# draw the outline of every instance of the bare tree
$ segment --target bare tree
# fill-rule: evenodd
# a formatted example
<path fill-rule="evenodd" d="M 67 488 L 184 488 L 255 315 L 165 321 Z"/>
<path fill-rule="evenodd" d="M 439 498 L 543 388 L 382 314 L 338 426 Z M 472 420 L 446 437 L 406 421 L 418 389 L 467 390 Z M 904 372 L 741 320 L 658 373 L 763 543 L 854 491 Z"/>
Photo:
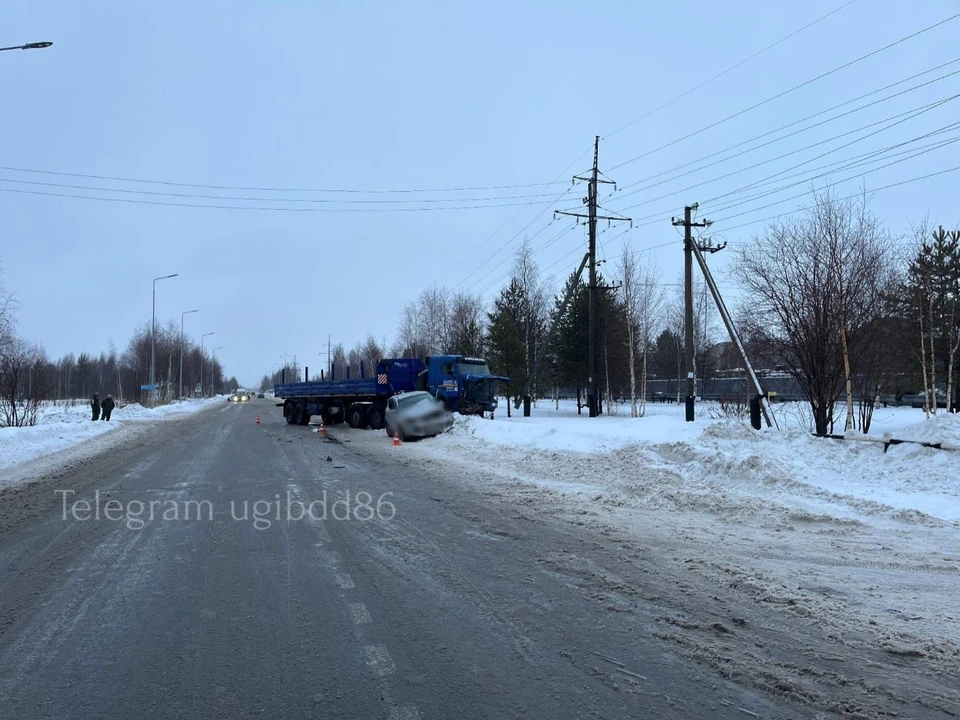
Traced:
<path fill-rule="evenodd" d="M 458 292 L 452 296 L 450 304 L 450 323 L 448 352 L 471 356 L 483 356 L 484 348 L 483 340 L 486 330 L 486 315 L 481 297 Z"/>
<path fill-rule="evenodd" d="M 0 427 L 20 427 L 37 425 L 41 401 L 47 397 L 46 376 L 46 365 L 42 350 L 15 337 L 11 337 L 5 343 L 4 349 L 0 356 Z"/>
<path fill-rule="evenodd" d="M 662 321 L 666 300 L 666 291 L 661 283 L 662 279 L 661 273 L 655 261 L 651 260 L 639 267 L 637 288 L 635 294 L 638 313 L 636 318 L 638 327 L 641 356 L 641 384 L 639 416 L 644 416 L 646 411 L 646 402 L 649 395 L 648 386 L 649 357 L 654 341 L 654 334 Z"/>
<path fill-rule="evenodd" d="M 822 236 L 837 291 L 837 320 L 844 370 L 846 405 L 845 431 L 855 426 L 853 387 L 853 366 L 857 359 L 852 358 L 851 332 L 873 332 L 876 319 L 882 315 L 884 307 L 884 285 L 888 276 L 888 259 L 890 251 L 890 238 L 876 217 L 869 212 L 867 199 L 864 195 L 856 201 L 839 202 L 826 193 L 815 194 L 811 211 L 812 231 Z"/>
<path fill-rule="evenodd" d="M 541 279 L 538 265 L 533 258 L 533 251 L 530 241 L 525 238 L 515 257 L 512 276 L 516 281 L 521 294 L 522 313 L 519 319 L 522 339 L 524 347 L 524 377 L 529 378 L 529 388 L 532 399 L 538 397 L 538 377 L 532 375 L 534 363 L 541 344 L 545 338 L 548 322 L 550 300 L 547 289 Z M 538 373 L 542 374 L 542 367 Z"/>
<path fill-rule="evenodd" d="M 765 233 L 740 249 L 734 273 L 751 292 L 751 302 L 746 311 L 752 334 L 761 339 L 797 379 L 811 407 L 816 433 L 825 434 L 832 429 L 835 401 L 857 369 L 859 358 L 852 349 L 864 347 L 860 337 L 883 314 L 882 288 L 888 264 L 889 238 L 869 211 L 866 196 L 851 200 L 837 200 L 829 190 L 813 193 L 813 205 L 798 218 L 774 224 Z M 852 422 L 852 407 L 848 399 L 848 422 Z"/>
<path fill-rule="evenodd" d="M 405 355 L 415 356 L 436 355 L 446 352 L 449 341 L 449 290 L 435 282 L 431 287 L 423 290 L 416 300 L 407 304 L 404 308 L 398 335 Z"/>
<path fill-rule="evenodd" d="M 618 270 L 621 276 L 621 289 L 624 308 L 627 318 L 627 337 L 630 391 L 631 417 L 639 417 L 641 414 L 638 408 L 637 399 L 636 363 L 635 359 L 638 318 L 640 314 L 637 295 L 640 283 L 638 264 L 636 254 L 628 244 L 624 242 L 619 261 Z M 641 405 L 645 394 L 643 390 L 641 396 Z"/>
<path fill-rule="evenodd" d="M 618 269 L 621 275 L 623 304 L 628 318 L 627 334 L 631 411 L 632 418 L 645 416 L 648 384 L 649 356 L 654 339 L 653 335 L 662 318 L 666 297 L 665 290 L 661 283 L 661 274 L 654 260 L 642 264 L 636 252 L 624 242 Z M 638 346 L 640 355 L 639 403 L 637 398 L 636 354 Z"/>

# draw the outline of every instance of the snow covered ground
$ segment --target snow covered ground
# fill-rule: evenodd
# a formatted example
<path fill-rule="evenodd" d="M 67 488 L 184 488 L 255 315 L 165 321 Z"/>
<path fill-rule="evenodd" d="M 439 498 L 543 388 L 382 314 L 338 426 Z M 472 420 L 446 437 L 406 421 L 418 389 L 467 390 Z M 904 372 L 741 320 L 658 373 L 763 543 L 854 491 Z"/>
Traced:
<path fill-rule="evenodd" d="M 505 499 L 531 518 L 551 515 L 595 531 L 622 548 L 624 559 L 657 547 L 661 574 L 700 597 L 727 604 L 725 612 L 786 613 L 807 626 L 812 620 L 839 652 L 852 657 L 867 645 L 887 656 L 916 658 L 936 672 L 960 674 L 960 478 L 960 453 L 906 444 L 884 448 L 883 443 L 813 438 L 806 429 L 800 407 L 776 406 L 782 430 L 753 431 L 746 419 L 719 419 L 719 409 L 701 402 L 696 423 L 685 423 L 682 406 L 649 404 L 647 417 L 634 419 L 622 405 L 619 414 L 592 419 L 577 416 L 574 402 L 541 402 L 530 418 L 506 418 L 502 404 L 496 420 L 459 417 L 450 433 L 393 449 L 382 433 L 351 434 L 352 442 L 376 444 L 382 453 L 402 453 L 402 461 L 445 471 L 489 495 Z M 907 408 L 877 409 L 872 435 L 960 444 L 960 416 L 942 414 L 925 421 L 923 411 Z M 769 668 L 749 653 L 733 652 L 707 633 L 694 639 L 680 627 L 671 637 L 689 656 L 719 663 L 732 672 L 776 674 L 778 683 L 803 682 L 796 667 Z M 691 605 L 689 615 L 707 612 Z M 585 582 L 600 582 L 593 574 Z"/>
<path fill-rule="evenodd" d="M 644 495 L 641 474 L 653 470 L 677 473 L 671 489 L 689 496 L 707 495 L 720 505 L 733 503 L 741 514 L 758 503 L 801 512 L 870 521 L 911 516 L 926 524 L 960 523 L 960 454 L 912 445 L 891 446 L 885 453 L 881 443 L 817 439 L 791 421 L 797 407 L 774 406 L 783 430 L 755 432 L 746 420 L 718 418 L 718 407 L 709 403 L 698 403 L 698 421 L 685 423 L 683 407 L 675 405 L 648 405 L 646 418 L 629 418 L 629 408 L 621 407 L 621 414 L 590 419 L 576 414 L 576 402 L 562 400 L 558 411 L 552 401 L 534 409 L 531 417 L 499 417 L 493 422 L 475 417 L 459 417 L 452 431 L 423 446 L 423 451 L 441 456 L 504 457 L 517 456 L 520 476 L 529 462 L 556 487 L 573 487 L 585 477 L 608 493 L 619 493 L 625 503 L 650 505 L 664 502 L 662 497 Z M 960 415 L 941 414 L 926 421 L 922 411 L 909 408 L 877 409 L 871 435 L 960 445 Z"/>
<path fill-rule="evenodd" d="M 192 400 L 160 406 L 154 409 L 146 408 L 139 404 L 130 404 L 114 409 L 110 422 L 92 422 L 88 400 L 81 400 L 44 404 L 37 426 L 17 428 L 0 428 L 0 471 L 24 464 L 42 457 L 91 441 L 100 436 L 117 430 L 132 423 L 154 422 L 201 410 L 215 403 L 222 404 L 222 397 L 205 400 Z M 0 476 L 0 487 L 6 478 Z"/>

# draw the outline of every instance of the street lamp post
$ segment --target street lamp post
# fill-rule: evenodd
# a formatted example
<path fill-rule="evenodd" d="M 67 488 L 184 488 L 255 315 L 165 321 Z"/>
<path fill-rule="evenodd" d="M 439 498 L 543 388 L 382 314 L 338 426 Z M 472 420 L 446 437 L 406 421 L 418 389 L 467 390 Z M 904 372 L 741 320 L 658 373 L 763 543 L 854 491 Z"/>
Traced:
<path fill-rule="evenodd" d="M 151 395 L 151 406 L 156 407 L 156 391 L 155 368 L 155 310 L 156 282 L 160 280 L 173 278 L 178 276 L 178 272 L 170 275 L 158 277 L 153 280 L 153 302 L 152 319 L 151 342 L 151 364 L 150 373 Z"/>
<path fill-rule="evenodd" d="M 205 396 L 204 395 L 203 374 L 204 355 L 203 350 L 204 338 L 214 334 L 214 332 L 210 332 L 202 335 L 201 338 L 201 356 L 200 379 L 200 387 L 201 397 Z"/>
<path fill-rule="evenodd" d="M 184 336 L 184 315 L 199 312 L 198 308 L 190 311 L 184 311 L 181 315 L 181 325 L 180 348 L 179 388 L 178 399 L 183 400 L 183 358 Z"/>
<path fill-rule="evenodd" d="M 212 354 L 212 364 L 216 365 L 215 364 L 215 361 L 216 351 L 220 349 L 223 349 L 223 345 L 213 349 Z M 212 382 L 211 384 L 212 390 L 215 390 L 214 384 Z"/>
<path fill-rule="evenodd" d="M 52 46 L 53 42 L 35 42 L 16 46 L 4 47 L 0 48 L 0 51 L 17 50 L 22 50 L 43 49 Z"/>

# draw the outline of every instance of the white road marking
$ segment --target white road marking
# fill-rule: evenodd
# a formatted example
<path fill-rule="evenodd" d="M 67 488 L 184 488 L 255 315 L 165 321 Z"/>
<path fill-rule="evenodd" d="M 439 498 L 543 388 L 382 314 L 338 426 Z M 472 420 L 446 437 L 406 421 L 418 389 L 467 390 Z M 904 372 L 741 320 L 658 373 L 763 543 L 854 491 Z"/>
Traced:
<path fill-rule="evenodd" d="M 335 579 L 338 585 L 342 589 L 353 589 L 355 586 L 354 582 L 350 575 L 345 573 L 335 573 Z"/>
<path fill-rule="evenodd" d="M 341 558 L 339 552 L 335 551 L 320 551 L 320 555 L 324 561 L 331 565 L 336 565 L 340 562 Z"/>
<path fill-rule="evenodd" d="M 392 674 L 396 672 L 396 668 L 385 646 L 381 644 L 369 645 L 364 648 L 367 659 L 366 663 L 378 677 L 384 677 Z"/>
<path fill-rule="evenodd" d="M 391 709 L 388 720 L 420 720 L 421 716 L 415 706 L 410 705 L 406 705 Z"/>
<path fill-rule="evenodd" d="M 368 611 L 363 603 L 357 603 L 355 604 L 348 604 L 350 612 L 355 624 L 362 624 L 371 623 L 372 619 Z"/>

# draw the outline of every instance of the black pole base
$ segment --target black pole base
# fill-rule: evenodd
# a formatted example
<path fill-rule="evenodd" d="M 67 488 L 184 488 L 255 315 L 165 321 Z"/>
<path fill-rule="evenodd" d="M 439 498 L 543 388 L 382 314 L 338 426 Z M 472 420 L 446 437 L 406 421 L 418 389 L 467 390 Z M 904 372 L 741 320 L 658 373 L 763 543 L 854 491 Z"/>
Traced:
<path fill-rule="evenodd" d="M 762 395 L 757 395 L 750 399 L 749 405 L 751 426 L 757 430 L 761 430 L 761 414 L 762 416 L 761 405 Z"/>
<path fill-rule="evenodd" d="M 531 398 L 527 395 L 523 400 L 523 417 L 530 417 L 531 413 Z"/>
<path fill-rule="evenodd" d="M 686 396 L 685 411 L 685 416 L 686 422 L 693 422 L 695 418 L 695 397 Z"/>

